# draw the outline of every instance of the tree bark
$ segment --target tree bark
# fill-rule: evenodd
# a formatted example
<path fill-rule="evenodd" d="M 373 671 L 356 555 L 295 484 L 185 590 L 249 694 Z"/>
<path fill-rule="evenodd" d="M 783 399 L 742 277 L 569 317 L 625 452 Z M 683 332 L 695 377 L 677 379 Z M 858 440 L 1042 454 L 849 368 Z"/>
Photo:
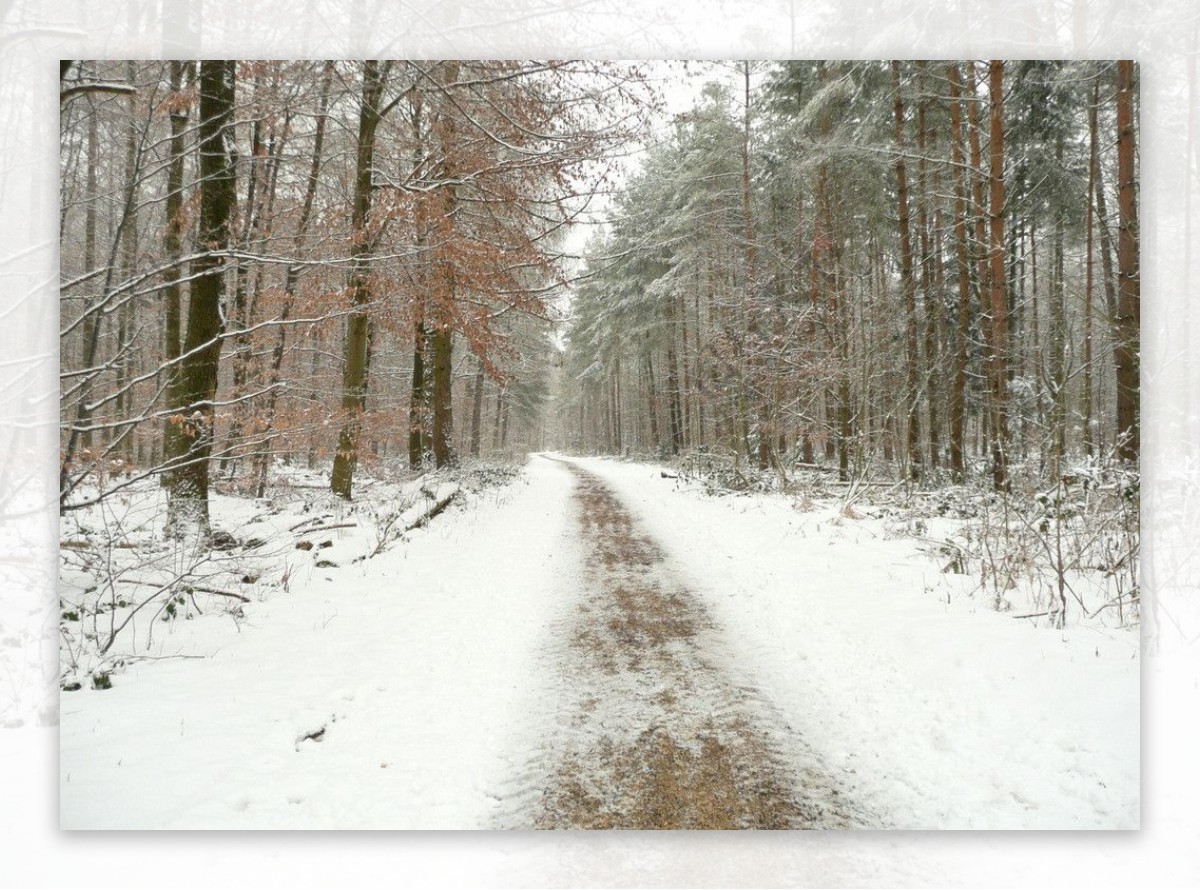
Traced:
<path fill-rule="evenodd" d="M 1140 453 L 1140 395 L 1139 384 L 1140 276 L 1138 250 L 1139 239 L 1135 172 L 1136 164 L 1135 151 L 1136 125 L 1133 112 L 1135 83 L 1134 62 L 1120 59 L 1117 63 L 1116 117 L 1118 166 L 1118 308 L 1116 321 L 1117 347 L 1116 351 L 1118 456 L 1121 460 L 1136 464 Z"/>
<path fill-rule="evenodd" d="M 182 253 L 183 229 L 183 181 L 185 158 L 185 137 L 190 109 L 184 104 L 183 91 L 184 68 L 191 63 L 180 61 L 170 61 L 170 87 L 171 91 L 169 160 L 165 206 L 166 222 L 163 241 L 168 267 L 165 274 L 164 301 L 164 354 L 168 363 L 181 355 L 182 292 L 180 283 L 181 271 L 178 264 Z M 168 420 L 164 423 L 164 455 L 179 452 L 173 441 L 178 431 L 178 425 Z M 175 370 L 169 372 L 167 386 L 168 393 L 174 388 Z M 168 486 L 170 470 L 162 476 L 162 485 Z"/>
<path fill-rule="evenodd" d="M 483 392 L 485 380 L 485 371 L 483 362 L 480 358 L 474 381 L 473 393 L 472 416 L 470 440 L 470 455 L 479 458 L 481 445 Z"/>
<path fill-rule="evenodd" d="M 177 534 L 193 523 L 202 534 L 209 532 L 208 502 L 209 467 L 213 437 L 214 410 L 223 326 L 220 305 L 223 292 L 224 260 L 218 255 L 230 243 L 230 225 L 236 202 L 236 175 L 229 149 L 235 94 L 235 61 L 217 60 L 200 62 L 200 202 L 199 243 L 208 249 L 193 262 L 187 332 L 173 405 L 183 408 L 175 420 L 180 426 L 178 438 L 181 460 L 170 479 L 168 527 Z"/>
<path fill-rule="evenodd" d="M 85 214 L 85 241 L 84 268 L 89 272 L 95 269 L 97 257 L 96 251 L 97 241 L 96 229 L 99 199 L 97 179 L 99 134 L 98 129 L 98 115 L 94 105 L 91 109 L 88 124 L 87 169 L 86 177 L 87 203 Z M 83 344 L 89 344 L 96 338 L 98 325 L 102 323 L 103 316 L 89 311 L 83 326 Z M 78 413 L 78 424 L 85 427 L 90 424 L 90 413 L 86 407 L 86 399 L 82 399 Z M 91 430 L 86 430 L 80 435 L 81 448 L 90 450 L 93 443 Z"/>
<path fill-rule="evenodd" d="M 455 263 L 450 251 L 455 229 L 458 198 L 454 181 L 458 173 L 459 133 L 452 103 L 444 101 L 434 122 L 442 158 L 442 174 L 447 182 L 442 187 L 442 228 L 435 250 L 437 254 L 433 285 L 435 291 L 432 306 L 433 313 L 430 340 L 432 359 L 431 407 L 432 415 L 432 449 L 436 467 L 441 468 L 458 462 L 453 448 L 452 376 L 454 326 L 453 322 L 457 288 Z M 450 86 L 459 80 L 460 62 L 448 61 L 444 64 L 443 85 Z"/>
<path fill-rule="evenodd" d="M 906 320 L 907 390 L 904 397 L 908 416 L 908 427 L 906 441 L 906 454 L 910 478 L 919 481 L 921 474 L 921 457 L 919 439 L 919 385 L 918 328 L 912 242 L 911 238 L 905 153 L 904 108 L 901 90 L 900 63 L 894 60 L 891 64 L 894 93 L 894 130 L 896 149 L 896 163 L 898 214 L 898 229 L 901 257 L 901 277 L 903 308 Z"/>
<path fill-rule="evenodd" d="M 1008 472 L 1007 363 L 1006 359 L 1007 333 L 1007 304 L 1004 238 L 1006 203 L 1004 172 L 1004 124 L 1003 115 L 1004 61 L 992 60 L 989 64 L 990 141 L 989 148 L 989 263 L 991 307 L 992 365 L 991 386 L 993 399 L 992 452 L 994 489 L 1007 490 L 1010 486 Z"/>
<path fill-rule="evenodd" d="M 416 260 L 413 274 L 415 282 L 414 317 L 412 336 L 413 354 L 409 409 L 408 458 L 410 470 L 418 470 L 424 466 L 430 449 L 430 432 L 429 415 L 430 407 L 429 376 L 426 371 L 429 342 L 429 334 L 425 319 L 432 277 L 429 271 L 431 266 L 427 251 L 429 223 L 427 217 L 427 196 L 418 197 L 414 210 L 415 243 L 422 254 Z M 411 163 L 414 172 L 424 163 L 425 133 L 423 122 L 424 104 L 420 90 L 414 90 L 412 100 L 411 127 L 414 149 Z"/>
<path fill-rule="evenodd" d="M 423 467 L 430 447 L 429 418 L 429 376 L 426 371 L 429 342 L 429 333 L 423 319 L 423 300 L 418 300 L 418 320 L 414 323 L 413 338 L 413 357 L 409 415 L 409 427 L 408 448 L 410 469 L 416 470 Z"/>
<path fill-rule="evenodd" d="M 948 67 L 950 90 L 950 116 L 952 163 L 954 178 L 954 228 L 958 290 L 958 312 L 955 333 L 955 355 L 954 378 L 950 393 L 950 461 L 952 474 L 960 481 L 965 477 L 965 462 L 964 441 L 966 410 L 966 378 L 969 354 L 968 343 L 970 332 L 970 271 L 966 219 L 967 196 L 961 102 L 961 77 L 957 63 Z"/>
<path fill-rule="evenodd" d="M 430 339 L 432 358 L 432 448 L 436 467 L 440 468 L 451 465 L 457 461 L 453 445 L 452 384 L 453 332 L 448 325 L 444 324 L 432 332 Z"/>
<path fill-rule="evenodd" d="M 371 206 L 375 134 L 379 123 L 380 104 L 385 85 L 386 71 L 376 60 L 363 62 L 363 81 L 356 157 L 354 199 L 352 216 L 351 275 L 351 311 L 347 320 L 344 357 L 342 408 L 345 419 L 340 433 L 331 476 L 331 489 L 333 493 L 348 500 L 352 497 L 353 476 L 357 465 L 362 414 L 365 409 L 369 331 L 368 305 L 370 301 L 369 281 L 370 247 L 366 226 Z"/>
<path fill-rule="evenodd" d="M 927 157 L 931 147 L 927 118 L 928 99 L 926 95 L 927 70 L 925 61 L 917 62 L 920 94 L 917 110 L 918 162 L 918 221 L 922 294 L 925 314 L 923 335 L 924 355 L 923 387 L 926 395 L 928 457 L 930 468 L 936 470 L 940 463 L 940 435 L 939 398 L 940 392 L 938 326 L 939 306 L 934 284 L 934 255 L 932 244 L 930 216 L 931 193 Z"/>
<path fill-rule="evenodd" d="M 1084 325 L 1083 406 L 1084 448 L 1086 456 L 1092 458 L 1095 450 L 1095 437 L 1093 427 L 1094 397 L 1093 338 L 1094 288 L 1094 236 L 1095 214 L 1094 190 L 1098 165 L 1098 123 L 1099 81 L 1093 85 L 1088 112 L 1089 144 L 1089 160 L 1085 223 L 1085 296 Z"/>

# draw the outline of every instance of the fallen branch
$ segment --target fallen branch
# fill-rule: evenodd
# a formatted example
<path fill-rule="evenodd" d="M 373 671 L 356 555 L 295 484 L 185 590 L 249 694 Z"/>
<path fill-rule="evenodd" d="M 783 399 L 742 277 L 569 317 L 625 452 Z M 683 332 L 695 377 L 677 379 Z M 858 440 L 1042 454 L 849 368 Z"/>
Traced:
<path fill-rule="evenodd" d="M 60 89 L 60 103 L 64 103 L 70 98 L 85 93 L 101 93 L 123 95 L 136 95 L 136 88 L 129 84 L 100 82 L 77 83 Z"/>
<path fill-rule="evenodd" d="M 65 541 L 60 542 L 60 549 L 83 550 L 91 549 L 94 545 L 90 542 L 86 540 L 76 539 L 70 539 Z M 137 549 L 140 545 L 136 543 L 124 541 L 113 543 L 111 546 L 118 549 Z"/>
<path fill-rule="evenodd" d="M 237 599 L 245 603 L 252 602 L 249 598 L 239 593 L 202 586 L 185 584 L 184 587 L 194 592 L 200 592 Z M 153 582 L 147 582 L 136 579 L 119 579 L 118 583 L 152 587 L 159 587 L 160 585 Z"/>
<path fill-rule="evenodd" d="M 299 535 L 301 536 L 317 532 L 337 529 L 358 527 L 358 523 L 354 522 L 347 522 L 345 523 L 340 523 L 313 527 L 300 532 Z"/>
<path fill-rule="evenodd" d="M 422 527 L 445 510 L 455 499 L 460 492 L 456 489 L 443 499 L 437 502 L 426 512 L 414 522 L 405 528 L 405 532 L 411 531 Z"/>
<path fill-rule="evenodd" d="M 326 514 L 321 516 L 311 517 L 304 520 L 289 528 L 288 531 L 295 531 L 308 524 L 320 521 L 327 518 L 331 518 L 331 514 Z"/>

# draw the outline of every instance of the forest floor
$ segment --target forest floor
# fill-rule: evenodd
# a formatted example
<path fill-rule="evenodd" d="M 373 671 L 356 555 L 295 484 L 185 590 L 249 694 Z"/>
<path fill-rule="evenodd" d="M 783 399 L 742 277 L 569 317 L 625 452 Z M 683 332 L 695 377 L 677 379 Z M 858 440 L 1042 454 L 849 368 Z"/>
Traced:
<path fill-rule="evenodd" d="M 285 497 L 254 514 L 243 499 L 217 498 L 214 511 L 244 542 L 250 529 L 288 555 L 281 573 L 242 550 L 205 585 L 221 590 L 239 577 L 249 599 L 148 618 L 121 637 L 100 666 L 82 658 L 84 626 L 102 630 L 114 613 L 87 592 L 101 568 L 64 570 L 63 599 L 79 641 L 69 658 L 79 677 L 103 667 L 112 687 L 63 691 L 61 713 L 61 824 L 66 828 L 838 828 L 1135 828 L 1139 822 L 1139 644 L 1136 630 L 1095 621 L 1054 630 L 998 612 L 968 575 L 946 574 L 912 538 L 889 533 L 889 519 L 832 503 L 797 503 L 781 495 L 712 496 L 648 464 L 535 455 L 515 480 L 462 492 L 435 520 L 390 537 L 385 529 L 411 525 L 414 491 L 364 487 L 355 507 Z M 440 503 L 453 488 L 422 484 L 428 503 Z M 319 516 L 320 533 L 291 544 Z"/>

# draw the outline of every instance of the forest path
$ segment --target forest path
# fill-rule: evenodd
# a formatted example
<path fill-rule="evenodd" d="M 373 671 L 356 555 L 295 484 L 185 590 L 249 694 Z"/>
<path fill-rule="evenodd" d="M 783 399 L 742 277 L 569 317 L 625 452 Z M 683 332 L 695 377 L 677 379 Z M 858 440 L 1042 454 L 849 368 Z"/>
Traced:
<path fill-rule="evenodd" d="M 732 653 L 704 607 L 674 576 L 659 545 L 639 530 L 629 513 L 599 477 L 568 461 L 561 461 L 576 478 L 574 496 L 584 559 L 585 592 L 559 627 L 553 725 L 557 728 L 514 793 L 504 795 L 519 806 L 500 820 L 507 827 L 618 829 L 773 829 L 846 827 L 850 821 L 836 789 L 812 765 L 801 765 L 796 755 L 805 747 L 757 690 L 734 679 Z"/>

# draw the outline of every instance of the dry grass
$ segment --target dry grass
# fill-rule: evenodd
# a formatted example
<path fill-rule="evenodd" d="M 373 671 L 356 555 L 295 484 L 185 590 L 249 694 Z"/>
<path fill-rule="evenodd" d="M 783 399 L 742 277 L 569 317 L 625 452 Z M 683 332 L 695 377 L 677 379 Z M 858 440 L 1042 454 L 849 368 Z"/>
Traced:
<path fill-rule="evenodd" d="M 650 539 L 638 534 L 629 515 L 596 477 L 572 467 L 578 478 L 577 501 L 585 539 L 590 545 L 594 593 L 581 605 L 571 644 L 582 671 L 614 678 L 607 684 L 599 681 L 571 719 L 589 741 L 562 756 L 551 786 L 543 792 L 536 828 L 641 829 L 778 829 L 833 826 L 845 819 L 802 795 L 761 732 L 746 715 L 744 694 L 701 656 L 701 636 L 713 625 L 689 592 L 672 586 L 662 569 L 663 553 Z M 637 714 L 634 726 L 605 727 L 603 714 Z M 639 701 L 604 702 L 616 689 L 633 690 Z"/>

